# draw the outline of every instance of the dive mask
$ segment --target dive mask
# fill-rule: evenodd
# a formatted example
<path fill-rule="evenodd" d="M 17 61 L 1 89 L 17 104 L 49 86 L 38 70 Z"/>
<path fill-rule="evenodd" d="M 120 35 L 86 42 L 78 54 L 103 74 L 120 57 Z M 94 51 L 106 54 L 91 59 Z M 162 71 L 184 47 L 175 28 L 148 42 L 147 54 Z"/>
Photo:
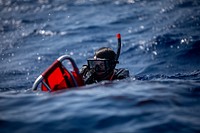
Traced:
<path fill-rule="evenodd" d="M 88 64 L 88 65 L 90 69 L 94 69 L 96 73 L 97 72 L 104 72 L 109 71 L 112 67 L 113 61 L 107 60 L 109 59 L 89 59 L 87 60 Z"/>

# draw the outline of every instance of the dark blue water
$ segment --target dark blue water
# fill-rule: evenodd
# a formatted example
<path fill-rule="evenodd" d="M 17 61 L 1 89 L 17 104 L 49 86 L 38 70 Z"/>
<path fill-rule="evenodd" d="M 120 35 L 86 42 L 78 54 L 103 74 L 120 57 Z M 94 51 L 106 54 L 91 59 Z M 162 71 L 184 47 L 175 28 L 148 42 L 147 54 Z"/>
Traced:
<path fill-rule="evenodd" d="M 153 133 L 157 132 L 170 133 L 195 133 L 200 132 L 200 30 L 200 1 L 198 0 L 124 0 L 57 0 L 0 0 L 0 132 L 4 133 L 11 132 L 21 133 L 34 132 L 71 132 L 86 133 L 90 132 L 105 133 Z M 94 50 L 104 46 L 108 46 L 117 49 L 117 41 L 115 35 L 121 32 L 123 45 L 120 58 L 119 59 L 120 63 L 117 67 L 121 67 L 129 69 L 131 78 L 119 81 L 105 82 L 89 85 L 71 90 L 66 90 L 59 92 L 52 93 L 32 92 L 31 88 L 34 81 L 52 62 L 60 56 L 66 54 L 70 55 L 76 62 L 79 68 L 86 63 L 86 59 L 93 56 Z"/>

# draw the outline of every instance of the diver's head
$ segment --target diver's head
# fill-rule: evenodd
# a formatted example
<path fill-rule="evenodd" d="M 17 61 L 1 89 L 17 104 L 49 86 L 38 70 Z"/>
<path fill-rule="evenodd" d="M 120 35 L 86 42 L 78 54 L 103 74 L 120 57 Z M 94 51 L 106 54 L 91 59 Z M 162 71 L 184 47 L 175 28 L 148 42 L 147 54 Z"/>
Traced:
<path fill-rule="evenodd" d="M 99 49 L 95 52 L 94 59 L 98 58 L 102 59 L 106 59 L 111 61 L 115 61 L 116 57 L 116 54 L 111 48 L 107 47 L 103 47 Z"/>
<path fill-rule="evenodd" d="M 90 69 L 94 69 L 95 72 L 97 76 L 102 77 L 104 77 L 110 74 L 114 71 L 116 64 L 117 63 L 119 62 L 115 60 L 116 58 L 116 54 L 111 48 L 105 47 L 103 47 L 101 48 L 96 51 L 93 59 L 88 59 L 88 64 Z"/>

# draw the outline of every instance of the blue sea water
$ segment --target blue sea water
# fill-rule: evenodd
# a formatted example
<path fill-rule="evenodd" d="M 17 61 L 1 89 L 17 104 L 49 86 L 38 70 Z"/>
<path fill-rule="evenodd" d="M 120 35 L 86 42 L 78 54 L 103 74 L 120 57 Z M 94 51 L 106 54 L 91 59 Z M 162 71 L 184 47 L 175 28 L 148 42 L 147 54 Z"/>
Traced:
<path fill-rule="evenodd" d="M 8 0 L 0 0 L 0 133 L 14 132 L 19 133 L 68 132 L 87 133 L 91 132 L 100 133 L 153 133 L 157 132 L 170 133 L 196 133 L 200 132 L 200 30 L 200 0 L 194 0 L 100 0 Z M 117 41 L 115 35 L 120 32 L 122 36 L 122 49 L 117 68 L 125 68 L 129 69 L 131 77 L 124 80 L 109 82 L 107 81 L 78 88 L 53 93 L 33 92 L 31 88 L 34 81 L 52 62 L 60 56 L 66 54 L 71 56 L 75 61 L 80 69 L 86 62 L 87 58 L 92 57 L 96 49 L 105 46 L 111 47 L 117 51 Z"/>

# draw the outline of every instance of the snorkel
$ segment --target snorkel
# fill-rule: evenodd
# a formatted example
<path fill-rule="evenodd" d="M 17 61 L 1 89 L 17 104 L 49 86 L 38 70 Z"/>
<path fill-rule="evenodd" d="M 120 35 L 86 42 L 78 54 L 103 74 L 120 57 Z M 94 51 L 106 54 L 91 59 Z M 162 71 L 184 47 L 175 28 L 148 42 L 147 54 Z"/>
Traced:
<path fill-rule="evenodd" d="M 121 35 L 118 33 L 116 36 L 118 40 L 118 46 L 116 58 L 115 61 L 116 59 L 116 63 L 119 63 L 118 59 L 119 59 L 121 48 Z"/>

